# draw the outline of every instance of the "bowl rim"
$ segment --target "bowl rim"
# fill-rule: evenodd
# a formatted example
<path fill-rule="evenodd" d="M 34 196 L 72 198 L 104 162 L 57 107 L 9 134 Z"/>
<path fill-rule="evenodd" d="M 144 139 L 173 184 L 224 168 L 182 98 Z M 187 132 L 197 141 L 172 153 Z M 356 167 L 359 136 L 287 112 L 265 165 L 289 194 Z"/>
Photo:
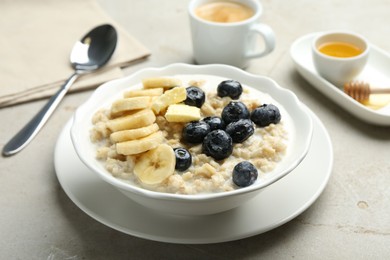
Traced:
<path fill-rule="evenodd" d="M 117 188 L 134 193 L 134 194 L 162 200 L 188 201 L 204 201 L 217 200 L 236 195 L 257 191 L 277 181 L 285 176 L 299 165 L 308 153 L 313 133 L 313 123 L 306 107 L 301 103 L 296 95 L 290 90 L 283 88 L 279 85 L 272 78 L 252 74 L 232 66 L 220 64 L 196 65 L 181 63 L 175 63 L 161 67 L 150 67 L 141 69 L 134 73 L 119 79 L 109 81 L 99 86 L 85 102 L 77 108 L 74 114 L 70 133 L 72 142 L 78 156 L 85 165 L 105 181 L 113 185 Z M 84 120 L 86 114 L 92 116 L 88 110 L 88 106 L 92 103 L 94 99 L 106 92 L 113 86 L 117 86 L 125 82 L 138 77 L 144 74 L 162 74 L 164 71 L 174 71 L 174 74 L 185 75 L 185 74 L 204 75 L 209 75 L 227 77 L 226 75 L 235 74 L 247 79 L 246 81 L 266 80 L 273 86 L 271 90 L 292 101 L 296 107 L 306 119 L 307 133 L 306 141 L 302 144 L 303 150 L 297 157 L 287 168 L 266 179 L 260 183 L 246 187 L 224 192 L 210 193 L 186 194 L 167 193 L 155 191 L 131 184 L 114 176 L 107 170 L 103 171 L 90 162 L 91 158 L 97 161 L 96 156 L 88 156 L 82 152 L 84 148 L 79 141 L 81 137 L 78 129 L 79 123 Z M 166 72 L 165 76 L 173 73 Z"/>

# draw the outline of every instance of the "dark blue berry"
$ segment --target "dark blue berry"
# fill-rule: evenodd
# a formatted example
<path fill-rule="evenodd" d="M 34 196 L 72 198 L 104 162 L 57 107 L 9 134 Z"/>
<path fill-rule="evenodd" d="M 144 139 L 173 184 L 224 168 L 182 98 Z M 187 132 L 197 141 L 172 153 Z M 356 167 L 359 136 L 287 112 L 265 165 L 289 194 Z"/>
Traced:
<path fill-rule="evenodd" d="M 221 117 L 215 116 L 209 116 L 211 117 L 206 117 L 202 120 L 205 122 L 210 126 L 210 130 L 212 131 L 218 129 L 225 129 L 225 124 Z"/>
<path fill-rule="evenodd" d="M 225 131 L 231 136 L 234 143 L 241 143 L 249 138 L 254 132 L 254 127 L 252 121 L 249 119 L 241 119 L 239 120 L 231 123 L 227 125 Z"/>
<path fill-rule="evenodd" d="M 211 132 L 207 134 L 203 141 L 202 148 L 204 153 L 209 156 L 213 157 L 216 160 L 221 160 L 226 158 L 230 156 L 232 152 L 233 149 L 232 138 L 223 130 L 218 129 L 218 130 L 211 131 Z"/>
<path fill-rule="evenodd" d="M 263 104 L 252 111 L 251 116 L 251 120 L 257 125 L 261 127 L 264 127 L 269 125 L 272 123 L 276 124 L 280 122 L 281 118 L 281 115 L 279 110 L 275 105 L 271 104 Z"/>
<path fill-rule="evenodd" d="M 184 103 L 190 106 L 195 106 L 199 108 L 204 104 L 205 100 L 205 95 L 204 91 L 197 87 L 191 86 L 186 88 L 187 96 L 186 101 L 185 99 Z"/>
<path fill-rule="evenodd" d="M 174 151 L 176 159 L 175 169 L 179 171 L 184 171 L 188 169 L 191 166 L 192 162 L 192 157 L 188 150 L 184 148 L 180 147 L 179 148 L 175 148 Z"/>
<path fill-rule="evenodd" d="M 233 99 L 238 99 L 242 93 L 243 89 L 241 85 L 238 81 L 232 80 L 225 80 L 220 83 L 217 88 L 217 92 L 218 96 L 223 97 L 228 96 L 232 98 Z"/>
<path fill-rule="evenodd" d="M 182 132 L 182 136 L 185 142 L 192 143 L 202 143 L 204 138 L 210 131 L 210 126 L 206 123 L 203 121 L 194 121 L 187 123 L 184 127 Z"/>
<path fill-rule="evenodd" d="M 250 117 L 250 113 L 248 109 L 245 104 L 239 101 L 232 101 L 226 106 L 225 106 L 221 114 L 221 116 L 226 125 L 232 122 L 237 121 L 240 119 L 249 119 Z"/>
<path fill-rule="evenodd" d="M 246 187 L 252 185 L 256 180 L 258 176 L 258 172 L 254 165 L 248 161 L 244 161 L 239 163 L 234 167 L 232 177 L 233 181 L 237 186 L 242 187 Z"/>

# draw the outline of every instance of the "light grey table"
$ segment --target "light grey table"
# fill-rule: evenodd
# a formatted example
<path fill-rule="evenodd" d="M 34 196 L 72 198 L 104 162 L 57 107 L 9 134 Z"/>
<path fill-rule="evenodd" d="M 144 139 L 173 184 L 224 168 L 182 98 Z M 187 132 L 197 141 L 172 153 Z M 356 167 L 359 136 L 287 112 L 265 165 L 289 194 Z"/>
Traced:
<path fill-rule="evenodd" d="M 180 245 L 150 241 L 130 236 L 111 229 L 89 217 L 74 204 L 63 191 L 56 177 L 53 160 L 53 153 L 58 135 L 77 107 L 87 99 L 91 92 L 68 95 L 43 130 L 27 148 L 15 156 L 8 158 L 0 158 L 0 259 L 215 259 L 370 259 L 390 259 L 390 128 L 369 125 L 353 117 L 317 91 L 296 72 L 289 54 L 289 48 L 295 39 L 308 33 L 332 29 L 348 29 L 364 35 L 374 44 L 390 52 L 390 2 L 386 0 L 304 1 L 262 0 L 264 7 L 262 21 L 272 26 L 277 36 L 277 49 L 265 58 L 252 61 L 247 71 L 256 74 L 271 77 L 284 87 L 292 90 L 322 120 L 330 135 L 334 150 L 334 166 L 329 183 L 320 197 L 310 208 L 293 220 L 269 232 L 241 240 L 217 244 L 197 245 Z M 102 8 L 152 51 L 152 56 L 147 60 L 125 69 L 125 73 L 130 74 L 144 67 L 157 67 L 178 62 L 193 63 L 189 27 L 186 8 L 189 1 L 156 1 L 99 0 Z M 1 147 L 46 101 L 39 101 L 0 110 L 0 143 Z"/>

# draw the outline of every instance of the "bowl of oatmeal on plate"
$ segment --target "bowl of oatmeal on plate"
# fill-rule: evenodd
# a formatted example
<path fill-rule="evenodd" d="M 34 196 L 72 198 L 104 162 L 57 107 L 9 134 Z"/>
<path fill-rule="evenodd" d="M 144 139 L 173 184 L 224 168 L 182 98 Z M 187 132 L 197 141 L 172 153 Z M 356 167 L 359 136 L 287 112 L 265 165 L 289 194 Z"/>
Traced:
<path fill-rule="evenodd" d="M 291 91 L 282 88 L 269 78 L 252 75 L 236 68 L 224 65 L 201 65 L 173 64 L 166 67 L 145 69 L 127 77 L 106 83 L 99 87 L 87 101 L 77 109 L 71 130 L 72 142 L 79 157 L 93 172 L 134 201 L 146 207 L 170 214 L 193 215 L 205 215 L 221 212 L 237 207 L 257 195 L 265 188 L 289 173 L 303 160 L 310 146 L 312 131 L 312 122 L 305 108 Z"/>

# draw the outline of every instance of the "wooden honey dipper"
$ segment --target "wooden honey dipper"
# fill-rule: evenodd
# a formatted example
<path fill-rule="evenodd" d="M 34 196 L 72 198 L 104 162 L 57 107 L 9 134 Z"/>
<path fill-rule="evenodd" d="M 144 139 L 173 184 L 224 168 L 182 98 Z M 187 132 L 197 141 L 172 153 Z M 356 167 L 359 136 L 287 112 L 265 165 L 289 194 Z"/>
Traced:
<path fill-rule="evenodd" d="M 360 102 L 365 101 L 369 99 L 370 94 L 390 94 L 390 88 L 379 88 L 370 86 L 369 84 L 362 81 L 353 81 L 346 83 L 344 86 L 344 92 L 356 100 Z"/>

